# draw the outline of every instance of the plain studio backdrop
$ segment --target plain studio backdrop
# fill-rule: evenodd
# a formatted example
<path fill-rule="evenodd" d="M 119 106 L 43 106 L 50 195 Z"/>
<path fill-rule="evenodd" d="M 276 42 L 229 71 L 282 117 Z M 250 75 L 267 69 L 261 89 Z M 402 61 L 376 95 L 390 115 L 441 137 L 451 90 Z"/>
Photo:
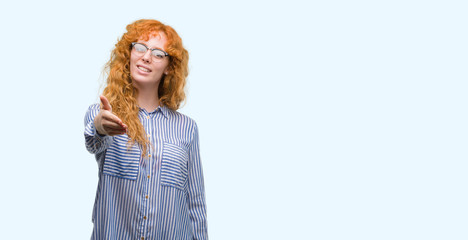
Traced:
<path fill-rule="evenodd" d="M 343 1 L 253 1 L 49 1 L 10 1 L 0 3 L 1 55 L 1 166 L 0 239 L 89 239 L 92 229 L 91 216 L 97 185 L 97 163 L 84 147 L 83 120 L 88 106 L 97 102 L 103 83 L 101 70 L 118 38 L 124 33 L 126 25 L 140 18 L 154 18 L 174 27 L 181 36 L 190 54 L 187 104 L 179 111 L 195 119 L 199 127 L 206 188 L 210 239 L 274 239 L 361 240 L 468 239 L 467 109 L 468 19 L 466 1 Z"/>

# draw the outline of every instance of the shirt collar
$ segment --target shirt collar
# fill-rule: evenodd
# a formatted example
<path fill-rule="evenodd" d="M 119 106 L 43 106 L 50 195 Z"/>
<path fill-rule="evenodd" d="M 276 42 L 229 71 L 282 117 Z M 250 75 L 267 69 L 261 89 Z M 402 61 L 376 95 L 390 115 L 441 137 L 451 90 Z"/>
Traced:
<path fill-rule="evenodd" d="M 169 116 L 169 111 L 170 111 L 168 107 L 167 109 L 167 107 L 163 105 L 164 106 L 158 106 L 158 109 L 156 110 L 160 110 L 163 114 L 163 116 L 167 119 Z"/>
<path fill-rule="evenodd" d="M 166 119 L 169 117 L 169 113 L 170 109 L 167 107 L 163 105 L 164 106 L 159 105 L 155 110 L 149 113 L 144 109 L 140 107 L 139 106 L 140 111 L 141 111 L 149 115 L 150 114 L 156 113 L 156 112 L 160 111 Z"/>

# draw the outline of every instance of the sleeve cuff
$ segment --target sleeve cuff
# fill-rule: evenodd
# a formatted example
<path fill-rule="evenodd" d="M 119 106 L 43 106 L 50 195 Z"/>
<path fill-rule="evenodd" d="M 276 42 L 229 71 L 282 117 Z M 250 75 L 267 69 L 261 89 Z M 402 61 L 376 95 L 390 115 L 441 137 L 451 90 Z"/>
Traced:
<path fill-rule="evenodd" d="M 88 124 L 85 129 L 85 135 L 90 136 L 88 137 L 93 137 L 98 141 L 107 146 L 109 146 L 112 141 L 113 137 L 112 136 L 104 135 L 99 134 L 96 129 L 93 122 L 92 122 Z"/>

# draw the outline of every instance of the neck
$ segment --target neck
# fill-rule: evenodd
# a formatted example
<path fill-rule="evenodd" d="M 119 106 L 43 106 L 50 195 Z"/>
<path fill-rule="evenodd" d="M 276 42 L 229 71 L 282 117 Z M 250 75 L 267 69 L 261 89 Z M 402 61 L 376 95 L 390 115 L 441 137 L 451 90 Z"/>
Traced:
<path fill-rule="evenodd" d="M 158 85 L 156 85 L 152 87 L 141 87 L 135 86 L 138 90 L 138 94 L 137 99 L 139 107 L 143 108 L 144 109 L 148 112 L 152 112 L 153 111 L 159 106 Z"/>

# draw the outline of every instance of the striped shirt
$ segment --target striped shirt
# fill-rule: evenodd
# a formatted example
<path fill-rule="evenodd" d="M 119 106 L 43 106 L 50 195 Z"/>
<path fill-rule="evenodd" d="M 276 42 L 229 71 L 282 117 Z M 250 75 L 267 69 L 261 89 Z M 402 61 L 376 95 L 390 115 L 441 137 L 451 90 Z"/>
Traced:
<path fill-rule="evenodd" d="M 207 233 L 206 210 L 203 174 L 199 151 L 199 142 L 197 125 L 193 120 L 182 114 L 164 107 L 159 107 L 154 111 L 150 113 L 140 107 L 139 118 L 152 145 L 149 149 L 148 155 L 142 156 L 138 144 L 128 145 L 128 135 L 104 136 L 97 134 L 94 124 L 94 118 L 99 113 L 100 105 L 95 103 L 89 107 L 85 117 L 85 144 L 88 151 L 95 155 L 99 168 L 99 178 L 96 196 L 92 214 L 93 230 L 91 239 L 101 240 L 128 239 L 148 240 L 157 239 L 208 239 Z"/>

